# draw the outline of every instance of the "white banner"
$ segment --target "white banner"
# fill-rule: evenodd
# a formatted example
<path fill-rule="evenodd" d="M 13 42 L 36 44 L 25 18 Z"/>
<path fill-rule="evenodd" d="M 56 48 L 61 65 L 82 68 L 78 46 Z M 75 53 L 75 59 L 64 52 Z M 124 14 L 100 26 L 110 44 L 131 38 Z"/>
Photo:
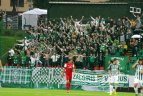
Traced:
<path fill-rule="evenodd" d="M 102 84 L 103 85 L 109 84 L 109 76 L 107 75 L 95 75 L 85 74 L 79 73 L 75 73 L 72 80 L 72 83 L 75 84 L 80 85 L 78 84 L 83 85 L 90 85 L 94 86 L 97 85 L 95 86 L 100 85 Z M 128 80 L 129 82 L 128 77 L 130 76 L 126 75 L 119 75 L 118 79 L 118 83 L 121 84 L 128 84 L 129 83 Z"/>

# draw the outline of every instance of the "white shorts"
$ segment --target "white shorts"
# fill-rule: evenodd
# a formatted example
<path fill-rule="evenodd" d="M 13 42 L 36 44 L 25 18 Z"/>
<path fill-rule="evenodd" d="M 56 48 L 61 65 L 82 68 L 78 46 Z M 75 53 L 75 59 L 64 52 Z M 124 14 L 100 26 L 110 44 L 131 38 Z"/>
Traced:
<path fill-rule="evenodd" d="M 136 83 L 140 86 L 143 86 L 143 80 L 140 80 L 136 78 L 134 79 L 134 83 Z"/>
<path fill-rule="evenodd" d="M 110 85 L 112 83 L 118 83 L 118 76 L 111 76 L 109 77 L 109 81 Z"/>

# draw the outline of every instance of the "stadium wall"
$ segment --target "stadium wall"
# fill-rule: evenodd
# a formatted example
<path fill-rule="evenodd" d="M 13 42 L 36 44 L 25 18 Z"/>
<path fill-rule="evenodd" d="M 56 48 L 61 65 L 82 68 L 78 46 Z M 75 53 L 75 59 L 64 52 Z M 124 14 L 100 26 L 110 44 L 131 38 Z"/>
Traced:
<path fill-rule="evenodd" d="M 90 18 L 90 16 L 94 16 L 92 17 L 99 16 L 106 17 L 106 18 L 108 17 L 117 18 L 121 17 L 126 16 L 132 17 L 133 15 L 129 12 L 130 10 L 130 6 L 136 7 L 143 8 L 143 3 L 67 3 L 69 2 L 65 3 L 61 2 L 61 3 L 58 2 L 54 3 L 56 2 L 51 2 L 49 5 L 48 9 L 49 15 L 48 15 L 50 19 L 56 19 L 60 18 L 73 16 L 75 18 L 81 18 L 81 16 L 85 16 L 86 19 Z"/>
<path fill-rule="evenodd" d="M 117 5 L 111 4 L 91 4 L 87 3 L 86 5 L 85 3 L 83 4 L 78 3 L 78 4 L 73 3 L 75 4 L 70 3 L 66 4 L 60 3 L 62 4 L 58 3 L 51 3 L 49 12 L 50 18 L 54 18 L 67 17 L 73 16 L 75 18 L 81 18 L 81 16 L 85 16 L 85 18 L 90 18 L 90 16 L 96 17 L 94 16 L 110 17 L 117 17 L 117 18 L 119 17 L 126 16 L 129 10 L 128 8 L 128 4 L 115 4 Z"/>

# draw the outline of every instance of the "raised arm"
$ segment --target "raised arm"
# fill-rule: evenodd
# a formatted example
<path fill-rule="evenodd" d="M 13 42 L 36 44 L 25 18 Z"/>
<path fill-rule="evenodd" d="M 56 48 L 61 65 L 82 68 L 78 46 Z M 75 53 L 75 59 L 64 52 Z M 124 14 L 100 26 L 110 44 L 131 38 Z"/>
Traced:
<path fill-rule="evenodd" d="M 90 17 L 94 22 L 95 20 L 91 15 Z"/>
<path fill-rule="evenodd" d="M 60 19 L 63 25 L 65 25 L 65 23 L 61 17 Z"/>
<path fill-rule="evenodd" d="M 138 17 L 134 14 L 133 12 L 134 17 Z"/>
<path fill-rule="evenodd" d="M 81 23 L 84 18 L 84 16 L 82 16 L 81 20 L 79 22 Z"/>
<path fill-rule="evenodd" d="M 72 15 L 71 17 L 71 21 L 74 22 L 75 22 L 73 19 Z"/>
<path fill-rule="evenodd" d="M 127 16 L 126 18 L 130 23 L 131 21 Z"/>

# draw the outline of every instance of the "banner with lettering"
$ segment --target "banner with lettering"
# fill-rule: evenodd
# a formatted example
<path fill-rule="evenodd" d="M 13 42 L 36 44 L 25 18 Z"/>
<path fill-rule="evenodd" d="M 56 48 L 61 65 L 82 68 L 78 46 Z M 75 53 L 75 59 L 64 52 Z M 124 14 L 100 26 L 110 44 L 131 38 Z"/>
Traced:
<path fill-rule="evenodd" d="M 66 81 L 65 77 L 66 76 L 62 77 L 63 68 L 47 68 L 37 67 L 35 68 L 19 67 L 10 66 L 6 67 L 5 65 L 4 70 L 4 71 L 2 74 L 2 78 L 1 80 L 3 85 L 12 86 L 17 86 L 14 84 L 18 84 L 18 86 L 23 85 L 28 87 L 29 86 L 33 87 L 30 85 L 32 84 L 34 88 L 55 88 L 53 89 L 61 88 L 65 88 Z M 93 86 L 97 88 L 98 90 L 107 89 L 109 88 L 109 77 L 107 73 L 106 75 L 106 71 L 100 72 L 95 71 L 87 70 L 76 69 L 72 79 L 72 85 L 75 86 L 76 86 L 76 88 L 72 87 L 72 88 L 76 89 L 77 87 L 80 88 L 84 86 L 84 88 L 94 88 L 89 86 Z M 121 74 L 120 76 L 119 74 L 118 83 L 119 83 L 118 86 L 121 87 L 129 87 L 129 76 L 127 75 Z"/>
<path fill-rule="evenodd" d="M 109 83 L 109 76 L 105 74 L 101 75 L 95 75 L 85 74 L 79 73 L 75 73 L 75 75 L 73 77 L 72 84 L 79 85 L 85 85 L 94 86 L 98 86 L 105 85 L 103 86 L 107 85 L 108 87 Z M 128 85 L 128 75 L 120 75 L 119 74 L 118 79 L 119 86 L 121 86 L 125 84 L 126 85 Z"/>
<path fill-rule="evenodd" d="M 109 87 L 109 78 L 108 74 L 106 74 L 103 72 L 99 72 L 99 74 L 96 73 L 98 72 L 87 70 L 79 70 L 77 69 L 74 74 L 72 80 L 72 85 L 82 86 L 85 85 L 90 86 L 105 87 Z M 43 83 L 51 85 L 55 84 L 59 86 L 62 85 L 65 85 L 66 83 L 65 75 L 63 78 L 62 76 L 63 68 L 42 68 L 38 67 L 40 68 L 35 68 L 32 73 L 32 82 L 35 83 Z M 118 86 L 123 87 L 125 87 L 129 85 L 128 80 L 128 75 L 125 75 L 121 74 L 120 76 L 119 74 L 118 83 L 119 83 Z M 61 87 L 57 87 L 59 88 Z"/>

